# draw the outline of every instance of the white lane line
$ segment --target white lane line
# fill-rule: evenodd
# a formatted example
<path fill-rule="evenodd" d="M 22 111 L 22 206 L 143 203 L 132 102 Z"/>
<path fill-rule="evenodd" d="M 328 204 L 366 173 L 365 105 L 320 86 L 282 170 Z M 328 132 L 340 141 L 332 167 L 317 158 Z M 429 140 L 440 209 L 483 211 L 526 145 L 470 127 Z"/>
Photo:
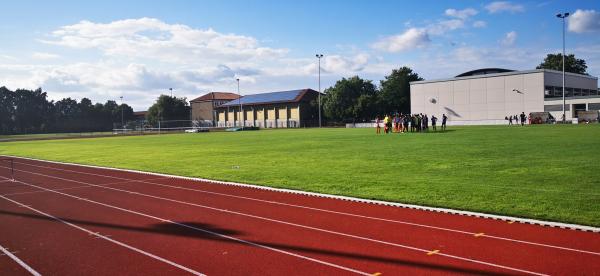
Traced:
<path fill-rule="evenodd" d="M 181 201 L 173 199 L 160 197 L 127 190 L 96 185 L 96 186 L 100 188 L 106 189 L 157 199 L 192 206 L 198 207 L 215 211 L 243 216 L 276 223 L 312 230 L 320 232 L 377 243 L 426 253 L 431 251 L 426 249 L 400 244 L 350 234 L 299 224 L 253 215 L 239 212 L 222 209 L 198 204 Z M 470 262 L 508 270 L 510 270 L 533 275 L 547 275 L 544 274 L 516 268 L 468 258 L 447 254 L 439 254 L 446 257 Z M 61 194 L 82 200 L 88 201 L 108 206 L 111 206 L 109 205 L 97 202 L 91 200 L 60 192 L 19 181 L 27 185 Z M 85 184 L 94 185 L 90 183 L 53 176 L 26 171 L 18 170 L 27 173 L 67 181 Z M 139 214 L 146 215 L 130 210 L 112 206 L 112 207 Z M 175 224 L 184 225 L 177 223 Z"/>
<path fill-rule="evenodd" d="M 20 192 L 3 194 L 1 195 L 5 196 L 22 195 L 26 194 L 47 193 L 47 191 L 41 191 L 37 190 L 39 191 Z M 55 189 L 53 190 L 60 191 L 85 188 L 94 187 L 96 186 L 88 185 L 81 185 L 83 186 L 78 186 L 65 188 Z M 138 180 L 129 180 L 127 181 L 123 181 L 110 183 L 102 184 L 98 184 L 96 185 L 103 186 L 107 186 L 112 185 L 123 184 L 131 182 L 135 182 Z M 148 181 L 151 180 L 164 179 L 162 178 L 163 177 L 159 178 L 148 179 Z"/>
<path fill-rule="evenodd" d="M 11 202 L 35 212 L 58 221 L 85 232 L 98 238 L 103 239 L 110 242 L 121 246 L 139 253 L 173 266 L 188 272 L 194 275 L 204 276 L 206 274 L 203 274 L 190 268 L 184 266 L 142 250 L 129 245 L 110 238 L 107 236 L 101 235 L 97 232 L 93 232 L 85 228 L 81 227 L 49 214 L 19 202 L 11 199 L 4 196 L 0 196 L 0 198 L 4 199 Z M 26 183 L 19 181 L 20 182 L 26 184 Z"/>
<path fill-rule="evenodd" d="M 214 184 L 256 189 L 282 193 L 286 193 L 340 200 L 362 203 L 426 211 L 482 218 L 527 224 L 562 228 L 567 229 L 600 233 L 600 227 L 595 227 L 575 224 L 546 221 L 541 220 L 490 214 L 480 212 L 468 211 L 447 208 L 431 207 L 422 205 L 408 204 L 378 200 L 374 200 L 354 197 L 327 194 L 323 193 L 311 192 L 281 188 L 275 188 L 267 186 L 240 183 L 214 180 L 195 177 L 189 177 L 129 169 L 123 169 L 111 167 L 105 167 L 93 165 L 87 165 L 65 162 L 53 161 L 17 156 L 4 155 L 2 156 L 23 160 L 30 160 L 39 162 L 80 167 L 131 173 L 146 175 L 150 175 L 161 176 L 171 178 L 188 180 Z M 28 163 L 18 163 L 29 165 Z"/>
<path fill-rule="evenodd" d="M 240 196 L 229 194 L 196 189 L 151 182 L 152 179 L 148 179 L 144 180 L 132 180 L 129 182 L 136 182 L 159 186 L 196 192 L 248 200 L 272 204 L 298 208 L 335 214 L 348 216 L 367 219 L 387 222 L 407 225 L 438 230 L 458 233 L 472 236 L 478 233 L 455 229 L 422 224 L 399 220 L 395 220 L 349 213 L 330 210 L 306 206 L 286 203 L 276 201 L 264 200 L 250 197 Z M 600 256 L 600 252 L 596 252 L 585 250 L 566 247 L 523 240 L 510 238 L 494 235 L 489 235 L 487 234 L 481 237 L 518 243 L 537 246 L 569 251 Z M 63 169 L 46 166 L 35 165 L 26 163 L 17 162 L 17 163 L 61 171 L 71 172 L 95 176 L 107 177 L 117 179 L 126 180 L 127 178 L 78 171 L 74 170 Z M 161 179 L 170 179 L 168 178 L 158 178 Z"/>
<path fill-rule="evenodd" d="M 263 245 L 249 241 L 222 234 L 208 230 L 162 218 L 143 213 L 96 201 L 49 189 L 28 183 L 18 180 L 18 182 L 40 189 L 80 200 L 107 207 L 125 212 L 130 213 L 168 223 L 214 235 L 223 238 L 254 246 L 291 256 L 310 261 L 347 271 L 362 275 L 370 275 L 372 274 L 347 267 L 309 257 L 283 250 L 268 246 Z M 96 235 L 96 233 L 89 231 L 85 231 L 92 235 Z M 104 236 L 100 236 L 101 238 L 110 239 Z M 4 198 L 6 197 L 0 196 L 0 197 Z"/>
<path fill-rule="evenodd" d="M 0 245 L 0 251 L 2 252 L 16 262 L 22 267 L 27 270 L 30 274 L 37 276 L 41 276 L 42 275 L 28 265 L 23 261 L 17 257 L 8 250 Z"/>

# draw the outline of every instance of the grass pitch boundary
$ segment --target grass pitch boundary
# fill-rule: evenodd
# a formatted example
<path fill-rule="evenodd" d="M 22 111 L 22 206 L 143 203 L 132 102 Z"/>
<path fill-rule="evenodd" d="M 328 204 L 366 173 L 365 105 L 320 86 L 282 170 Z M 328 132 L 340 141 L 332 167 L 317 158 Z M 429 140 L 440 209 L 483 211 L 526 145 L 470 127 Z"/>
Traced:
<path fill-rule="evenodd" d="M 222 185 L 227 185 L 279 192 L 296 194 L 308 196 L 328 198 L 333 199 L 356 202 L 412 209 L 434 212 L 460 215 L 497 220 L 552 227 L 590 232 L 600 233 L 600 228 L 590 226 L 566 223 L 555 222 L 524 218 L 483 213 L 481 212 L 465 211 L 447 208 L 433 207 L 412 204 L 408 204 L 378 200 L 365 199 L 361 198 L 320 193 L 281 188 L 276 188 L 264 186 L 234 182 L 222 181 L 202 178 L 181 176 L 136 170 L 73 163 L 47 160 L 25 157 L 6 155 L 2 155 L 6 157 L 17 158 L 28 160 L 39 161 L 51 163 L 101 169 L 104 169 L 136 173 L 172 178 L 182 179 Z"/>

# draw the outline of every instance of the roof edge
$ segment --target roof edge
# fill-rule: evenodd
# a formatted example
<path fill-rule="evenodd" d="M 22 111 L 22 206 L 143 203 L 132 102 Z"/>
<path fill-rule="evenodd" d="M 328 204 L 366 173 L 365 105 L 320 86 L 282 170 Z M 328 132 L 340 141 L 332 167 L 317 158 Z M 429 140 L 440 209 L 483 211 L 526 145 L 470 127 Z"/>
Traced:
<path fill-rule="evenodd" d="M 534 69 L 530 70 L 515 71 L 500 73 L 489 74 L 469 76 L 448 78 L 428 80 L 418 81 L 411 81 L 410 84 L 420 84 L 440 82 L 449 81 L 453 81 L 470 79 L 485 78 L 514 75 L 527 74 L 548 72 L 551 73 L 558 73 L 562 74 L 562 71 L 559 71 L 547 69 Z M 598 80 L 598 77 L 587 75 L 565 72 L 565 75 L 575 76 L 593 79 Z"/>

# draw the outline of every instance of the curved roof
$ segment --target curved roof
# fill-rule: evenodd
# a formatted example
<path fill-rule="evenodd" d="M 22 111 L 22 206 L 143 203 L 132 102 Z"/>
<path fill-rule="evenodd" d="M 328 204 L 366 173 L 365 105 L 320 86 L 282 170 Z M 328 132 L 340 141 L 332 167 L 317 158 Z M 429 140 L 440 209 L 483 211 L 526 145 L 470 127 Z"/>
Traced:
<path fill-rule="evenodd" d="M 481 68 L 483 69 L 478 69 L 470 71 L 458 75 L 455 77 L 462 77 L 478 75 L 482 75 L 500 73 L 512 72 L 516 70 L 514 70 L 499 68 Z"/>

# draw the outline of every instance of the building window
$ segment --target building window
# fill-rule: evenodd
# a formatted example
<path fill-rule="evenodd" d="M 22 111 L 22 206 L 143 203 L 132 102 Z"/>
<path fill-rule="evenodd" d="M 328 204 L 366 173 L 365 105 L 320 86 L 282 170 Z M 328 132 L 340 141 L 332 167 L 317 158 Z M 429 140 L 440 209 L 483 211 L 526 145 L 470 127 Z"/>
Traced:
<path fill-rule="evenodd" d="M 544 111 L 547 112 L 558 111 L 562 111 L 562 104 L 558 104 L 554 105 L 545 105 L 544 107 Z M 570 109 L 570 105 L 565 105 L 565 111 L 569 111 Z"/>
<path fill-rule="evenodd" d="M 588 110 L 600 110 L 600 103 L 588 103 Z"/>

